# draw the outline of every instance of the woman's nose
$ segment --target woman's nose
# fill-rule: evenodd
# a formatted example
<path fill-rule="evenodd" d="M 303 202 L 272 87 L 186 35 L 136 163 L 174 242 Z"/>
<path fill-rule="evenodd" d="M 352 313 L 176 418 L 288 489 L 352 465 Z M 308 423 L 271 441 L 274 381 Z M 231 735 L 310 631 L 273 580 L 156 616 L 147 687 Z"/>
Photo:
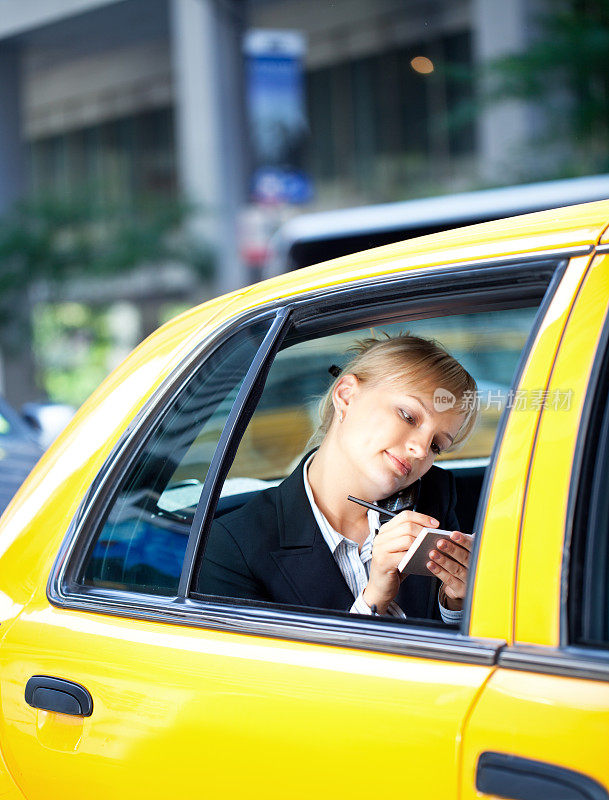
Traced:
<path fill-rule="evenodd" d="M 410 437 L 408 444 L 409 451 L 417 458 L 425 458 L 428 454 L 431 443 L 426 436 L 419 434 L 414 436 Z"/>

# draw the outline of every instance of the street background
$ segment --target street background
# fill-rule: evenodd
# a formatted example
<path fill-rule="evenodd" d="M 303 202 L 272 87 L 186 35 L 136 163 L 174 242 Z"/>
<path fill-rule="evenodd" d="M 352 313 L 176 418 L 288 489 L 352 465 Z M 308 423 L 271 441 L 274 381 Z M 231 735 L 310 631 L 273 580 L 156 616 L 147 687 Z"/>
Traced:
<path fill-rule="evenodd" d="M 217 294 L 248 285 L 262 276 L 274 232 L 298 214 L 609 172 L 609 1 L 601 0 L 105 0 L 0 0 L 0 391 L 17 410 L 27 402 L 51 401 L 76 408 L 137 343 L 169 317 Z"/>

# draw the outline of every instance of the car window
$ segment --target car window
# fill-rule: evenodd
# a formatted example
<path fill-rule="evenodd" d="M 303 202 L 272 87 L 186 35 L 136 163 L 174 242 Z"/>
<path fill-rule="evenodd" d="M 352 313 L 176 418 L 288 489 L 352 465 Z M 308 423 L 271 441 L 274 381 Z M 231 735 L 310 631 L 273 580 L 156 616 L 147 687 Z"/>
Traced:
<path fill-rule="evenodd" d="M 371 327 L 289 343 L 278 353 L 270 369 L 260 401 L 247 426 L 223 486 L 214 521 L 198 556 L 193 587 L 195 598 L 214 597 L 348 612 L 357 594 L 354 587 L 336 579 L 335 569 L 342 556 L 330 557 L 327 542 L 320 548 L 316 530 L 311 529 L 307 507 L 303 506 L 299 466 L 304 454 L 318 443 L 311 440 L 319 425 L 319 402 L 337 372 L 351 356 L 349 348 L 365 337 L 409 333 L 438 341 L 477 379 L 478 390 L 468 401 L 480 406 L 481 414 L 473 439 L 447 453 L 443 463 L 449 466 L 459 463 L 461 474 L 457 478 L 438 469 L 421 483 L 420 505 L 414 509 L 429 514 L 443 514 L 444 527 L 472 532 L 482 482 L 503 407 L 513 401 L 512 379 L 536 316 L 537 306 L 447 316 Z M 437 591 L 426 572 L 407 581 L 408 620 L 417 619 L 436 624 L 439 617 Z M 260 491 L 278 484 L 287 476 L 286 488 L 268 493 Z M 347 569 L 359 574 L 361 568 L 354 560 Z"/>
<path fill-rule="evenodd" d="M 217 443 L 237 393 L 268 328 L 268 322 L 254 324 L 232 336 L 203 363 L 156 422 L 148 440 L 126 472 L 91 544 L 78 582 L 84 586 L 168 595 L 174 594 L 177 590 L 191 523 Z"/>
<path fill-rule="evenodd" d="M 517 400 L 510 387 L 516 366 L 536 315 L 536 307 L 486 313 L 457 315 L 364 329 L 299 343 L 279 353 L 270 371 L 262 397 L 242 440 L 223 490 L 224 496 L 242 490 L 251 479 L 270 481 L 285 477 L 297 463 L 319 423 L 318 408 L 319 400 L 333 380 L 330 370 L 333 365 L 342 366 L 348 358 L 348 348 L 363 337 L 385 333 L 392 335 L 408 330 L 413 334 L 438 340 L 476 378 L 478 393 L 470 402 L 479 404 L 481 413 L 475 432 L 461 448 L 446 453 L 439 460 L 486 458 L 490 455 L 499 419 L 504 406 Z"/>

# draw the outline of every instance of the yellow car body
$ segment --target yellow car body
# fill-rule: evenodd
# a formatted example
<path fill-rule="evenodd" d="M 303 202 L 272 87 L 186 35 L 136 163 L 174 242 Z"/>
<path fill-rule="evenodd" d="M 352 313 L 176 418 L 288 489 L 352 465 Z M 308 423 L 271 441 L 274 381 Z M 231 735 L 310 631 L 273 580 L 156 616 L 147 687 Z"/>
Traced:
<path fill-rule="evenodd" d="M 571 636 L 577 575 L 570 566 L 587 530 L 574 527 L 586 448 L 593 405 L 602 387 L 609 293 L 609 201 L 513 218 L 388 246 L 273 279 L 209 302 L 167 324 L 146 341 L 101 385 L 42 459 L 0 521 L 0 797 L 10 800 L 53 800 L 80 791 L 89 798 L 161 798 L 185 796 L 287 798 L 385 798 L 399 793 L 416 798 L 537 797 L 609 797 L 609 642 Z M 513 388 L 526 392 L 571 390 L 569 408 L 504 409 L 478 508 L 477 548 L 462 625 L 458 632 L 404 622 L 365 621 L 319 613 L 300 618 L 298 611 L 226 607 L 193 597 L 188 591 L 158 598 L 109 591 L 92 600 L 60 577 L 74 553 L 64 543 L 74 541 L 93 496 L 102 502 L 98 475 L 109 473 L 161 400 L 168 383 L 243 319 L 261 311 L 278 312 L 299 301 L 339 298 L 351 288 L 366 295 L 421 279 L 441 288 L 458 271 L 462 283 L 500 280 L 504 271 L 525 263 L 553 272 Z M 92 699 L 91 715 L 56 712 L 25 701 L 26 686 L 33 676 L 51 677 L 84 686 Z"/>

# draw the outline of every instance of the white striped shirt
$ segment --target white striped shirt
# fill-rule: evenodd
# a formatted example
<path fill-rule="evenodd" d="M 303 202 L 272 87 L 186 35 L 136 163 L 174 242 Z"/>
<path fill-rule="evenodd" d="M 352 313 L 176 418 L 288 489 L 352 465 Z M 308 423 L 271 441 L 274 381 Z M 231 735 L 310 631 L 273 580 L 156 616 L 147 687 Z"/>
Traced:
<path fill-rule="evenodd" d="M 308 466 L 314 455 L 313 453 L 303 466 L 303 477 L 305 489 L 313 514 L 325 541 L 330 549 L 337 564 L 355 599 L 349 613 L 370 615 L 373 613 L 362 596 L 368 582 L 372 557 L 372 546 L 380 525 L 379 513 L 369 509 L 367 513 L 369 533 L 360 550 L 357 542 L 347 538 L 335 530 L 315 502 L 308 478 Z M 460 622 L 462 612 L 446 609 L 440 604 L 440 610 L 443 621 L 448 624 Z M 387 609 L 387 614 L 396 617 L 405 618 L 406 614 L 396 602 L 392 600 Z"/>

